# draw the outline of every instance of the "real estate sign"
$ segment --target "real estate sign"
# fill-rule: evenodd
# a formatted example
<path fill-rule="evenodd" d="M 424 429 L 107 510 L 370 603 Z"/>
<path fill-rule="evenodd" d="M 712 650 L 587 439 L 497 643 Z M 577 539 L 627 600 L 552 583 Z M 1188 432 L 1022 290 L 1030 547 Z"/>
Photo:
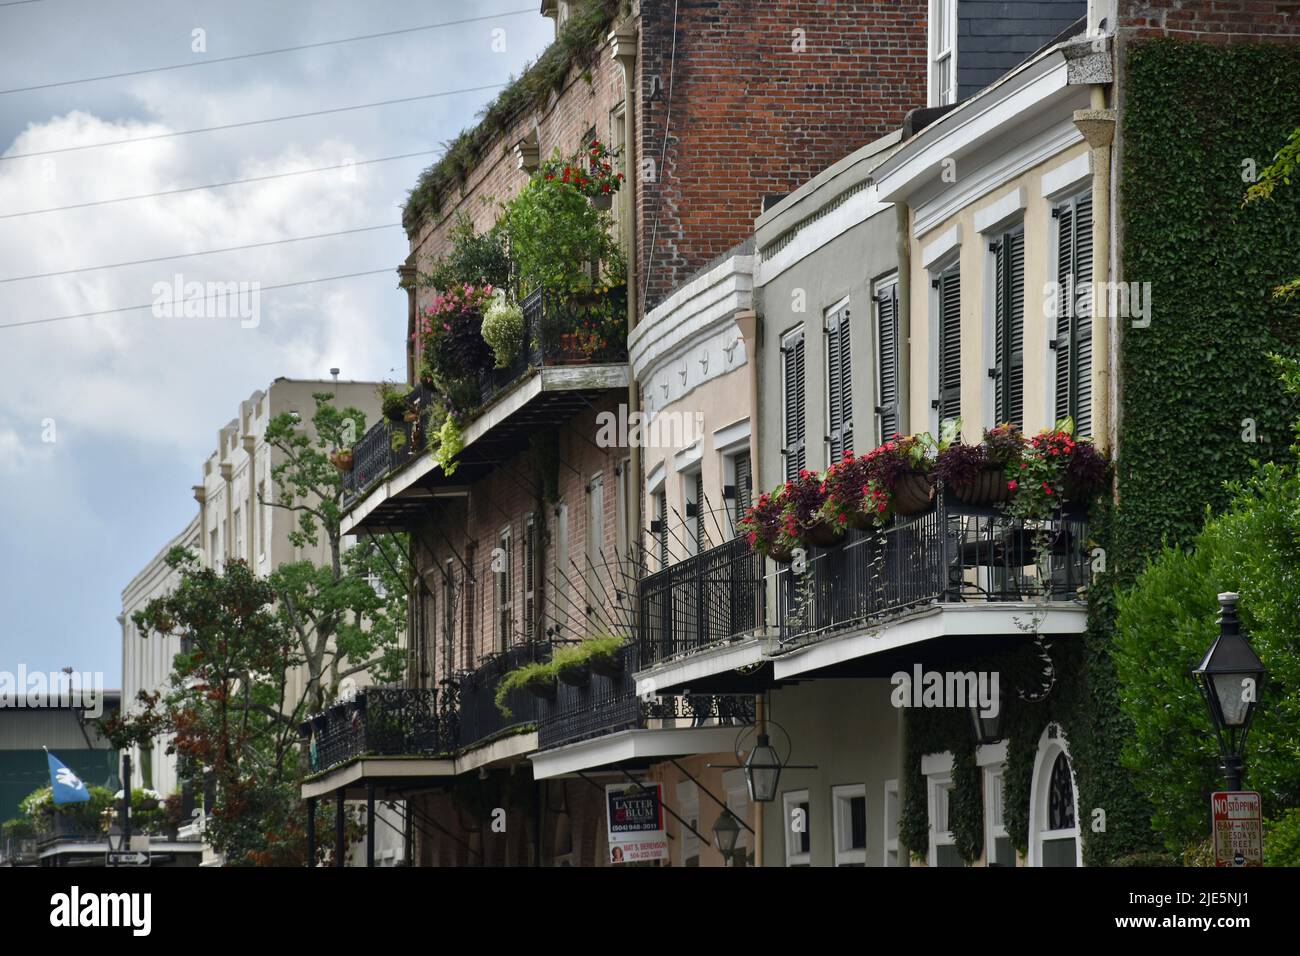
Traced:
<path fill-rule="evenodd" d="M 1262 867 L 1262 806 L 1258 792 L 1214 792 L 1211 798 L 1215 857 L 1215 865 L 1219 867 Z"/>
<path fill-rule="evenodd" d="M 664 820 L 661 784 L 628 784 L 607 785 L 606 792 L 609 852 L 611 863 L 638 862 L 652 860 L 667 859 L 669 855 Z"/>

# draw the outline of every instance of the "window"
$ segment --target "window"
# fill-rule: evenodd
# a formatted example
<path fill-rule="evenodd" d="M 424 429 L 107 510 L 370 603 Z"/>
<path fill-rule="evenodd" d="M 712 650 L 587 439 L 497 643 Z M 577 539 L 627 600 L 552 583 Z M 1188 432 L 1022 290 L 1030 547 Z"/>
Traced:
<path fill-rule="evenodd" d="M 598 576 L 603 559 L 604 514 L 603 475 L 598 473 L 591 480 L 587 487 L 587 526 L 585 566 L 582 570 L 582 575 L 586 583 L 586 602 L 588 618 L 594 618 L 598 616 L 597 610 L 603 602 L 604 591 Z"/>
<path fill-rule="evenodd" d="M 956 76 L 956 54 L 955 47 L 957 28 L 957 0 L 931 0 L 930 7 L 929 35 L 930 57 L 929 106 L 940 106 L 956 102 L 957 81 Z"/>
<path fill-rule="evenodd" d="M 536 640 L 535 602 L 536 584 L 535 580 L 536 570 L 537 530 L 534 516 L 530 514 L 525 517 L 522 560 L 523 574 L 523 622 L 524 640 L 531 641 Z"/>
<path fill-rule="evenodd" d="M 1024 412 L 1024 377 L 1023 348 L 1024 316 L 1024 227 L 1018 227 L 1000 236 L 989 245 L 994 258 L 994 364 L 990 371 L 994 386 L 994 425 L 1009 422 L 1023 426 Z"/>
<path fill-rule="evenodd" d="M 702 471 L 698 470 L 692 473 L 682 474 L 683 496 L 685 507 L 686 529 L 686 541 L 689 554 L 697 554 L 707 549 L 707 532 L 705 515 L 706 505 L 704 496 Z"/>
<path fill-rule="evenodd" d="M 928 865 L 934 867 L 964 867 L 965 863 L 955 845 L 955 839 L 951 831 L 951 803 L 954 787 L 952 780 L 952 754 L 925 754 L 922 759 L 922 769 L 927 781 L 927 798 L 929 817 L 930 841 Z"/>
<path fill-rule="evenodd" d="M 898 280 L 895 276 L 878 286 L 875 294 L 877 343 L 878 347 L 878 401 L 875 409 L 879 425 L 878 443 L 883 443 L 900 432 L 900 360 L 898 298 Z"/>
<path fill-rule="evenodd" d="M 783 368 L 783 420 L 785 471 L 787 480 L 794 480 L 806 466 L 805 355 L 805 343 L 804 332 L 801 328 L 788 333 L 782 338 L 781 349 Z"/>
<path fill-rule="evenodd" d="M 219 569 L 221 564 L 220 559 L 218 530 L 214 526 L 210 531 L 209 536 L 210 540 L 209 547 L 209 562 L 211 567 Z"/>
<path fill-rule="evenodd" d="M 1040 739 L 1031 785 L 1029 866 L 1074 867 L 1082 865 L 1080 831 L 1078 825 L 1073 772 L 1063 736 L 1056 725 L 1049 725 Z"/>
<path fill-rule="evenodd" d="M 783 793 L 784 824 L 787 867 L 807 867 L 811 865 L 811 826 L 809 792 L 805 790 Z"/>
<path fill-rule="evenodd" d="M 448 680 L 452 675 L 455 668 L 454 655 L 455 643 L 454 639 L 455 617 L 454 566 L 453 561 L 449 559 L 445 563 L 443 570 L 442 595 L 442 636 L 443 654 L 442 677 Z"/>
<path fill-rule="evenodd" d="M 694 783 L 688 781 L 677 784 L 677 796 L 680 816 L 695 830 L 700 830 L 700 805 L 698 789 Z M 700 840 L 698 836 L 685 827 L 681 827 L 681 835 L 678 866 L 699 867 Z"/>
<path fill-rule="evenodd" d="M 258 556 L 266 556 L 266 516 L 269 506 L 266 502 L 265 481 L 259 481 L 257 491 L 258 503 L 257 534 Z"/>
<path fill-rule="evenodd" d="M 737 533 L 737 526 L 753 503 L 753 487 L 751 455 L 747 450 L 730 456 L 727 469 L 730 473 L 732 492 L 731 508 L 729 510 L 730 530 L 733 536 Z"/>
<path fill-rule="evenodd" d="M 901 865 L 899 841 L 899 828 L 900 806 L 898 780 L 887 780 L 884 787 L 884 867 L 897 867 Z"/>
<path fill-rule="evenodd" d="M 1007 748 L 1006 741 L 993 744 L 981 745 L 977 752 L 977 760 L 982 772 L 984 820 L 985 829 L 984 838 L 986 866 L 994 867 L 1016 867 L 1016 853 L 1005 824 L 1005 772 Z"/>
<path fill-rule="evenodd" d="M 862 867 L 866 865 L 867 822 L 865 784 L 835 786 L 832 790 L 834 853 L 834 866 L 839 867 Z"/>
<path fill-rule="evenodd" d="M 1059 290 L 1056 308 L 1056 334 L 1052 344 L 1055 351 L 1055 419 L 1073 417 L 1078 435 L 1091 435 L 1091 399 L 1093 240 L 1091 194 L 1086 194 L 1065 201 L 1054 208 L 1053 215 L 1057 223 L 1057 278 Z"/>
<path fill-rule="evenodd" d="M 668 520 L 666 492 L 662 490 L 654 494 L 655 502 L 656 526 L 654 530 L 660 569 L 668 568 L 669 562 L 668 533 Z"/>
<path fill-rule="evenodd" d="M 477 542 L 469 542 L 466 546 L 465 560 L 467 567 L 463 588 L 464 598 L 462 643 L 462 668 L 468 670 L 474 668 L 475 658 L 475 650 L 476 616 L 480 610 L 477 603 L 478 590 L 476 576 L 478 572 L 476 564 L 477 552 Z"/>
<path fill-rule="evenodd" d="M 631 494 L 631 458 L 623 458 L 616 470 L 616 474 L 618 481 L 616 503 L 616 557 L 619 562 L 625 561 L 629 555 L 629 530 Z M 615 596 L 617 603 L 622 603 L 621 591 L 617 591 Z"/>
<path fill-rule="evenodd" d="M 235 534 L 234 549 L 233 557 L 240 559 L 245 558 L 243 529 L 244 525 L 242 510 L 240 507 L 236 507 L 233 514 L 233 518 Z"/>
<path fill-rule="evenodd" d="M 513 628 L 512 579 L 512 550 L 513 538 L 511 528 L 507 526 L 500 531 L 498 538 L 498 551 L 493 556 L 493 568 L 495 580 L 496 602 L 497 643 L 497 651 L 504 651 L 510 646 Z"/>
<path fill-rule="evenodd" d="M 627 175 L 624 147 L 626 146 L 626 117 L 625 104 L 620 103 L 610 114 L 610 148 L 620 153 L 617 170 Z M 612 207 L 616 236 L 621 247 L 626 245 L 626 229 L 620 196 L 615 195 Z"/>
<path fill-rule="evenodd" d="M 961 308 L 960 273 L 958 265 L 954 263 L 938 274 L 931 282 L 937 291 L 937 374 L 938 394 L 932 406 L 937 410 L 939 427 L 952 419 L 961 418 Z"/>
<path fill-rule="evenodd" d="M 850 313 L 846 299 L 839 303 L 827 314 L 825 324 L 827 396 L 828 462 L 834 464 L 842 460 L 846 451 L 853 451 L 852 372 L 850 334 Z"/>

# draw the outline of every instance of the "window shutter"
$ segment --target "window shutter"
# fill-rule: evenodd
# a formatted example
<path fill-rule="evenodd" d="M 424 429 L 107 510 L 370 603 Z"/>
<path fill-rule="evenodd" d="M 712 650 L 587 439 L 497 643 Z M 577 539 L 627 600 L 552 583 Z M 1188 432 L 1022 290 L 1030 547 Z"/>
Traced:
<path fill-rule="evenodd" d="M 842 460 L 846 452 L 852 450 L 853 436 L 850 332 L 849 311 L 843 308 L 829 317 L 826 333 L 827 341 L 828 423 L 829 461 L 832 465 Z"/>
<path fill-rule="evenodd" d="M 961 332 L 960 291 L 960 271 L 954 267 L 940 276 L 939 297 L 939 418 L 941 423 L 961 416 L 961 368 L 960 340 Z"/>
<path fill-rule="evenodd" d="M 996 304 L 995 424 L 1010 422 L 1017 425 L 1023 425 L 1023 336 L 1024 314 L 1024 235 L 1022 229 L 1004 235 L 997 244 L 996 259 Z"/>
<path fill-rule="evenodd" d="M 656 506 L 658 523 L 658 544 L 660 568 L 667 568 L 669 559 L 668 544 L 668 520 L 666 500 L 666 495 L 663 491 L 656 495 Z"/>
<path fill-rule="evenodd" d="M 695 528 L 695 537 L 696 553 L 700 553 L 707 549 L 706 544 L 708 538 L 706 526 L 704 486 L 702 470 L 697 472 L 694 477 L 694 498 L 696 505 Z"/>
<path fill-rule="evenodd" d="M 1091 435 L 1091 411 L 1092 317 L 1094 310 L 1092 283 L 1093 277 L 1093 240 L 1091 195 L 1077 199 L 1075 216 L 1074 265 L 1075 288 L 1084 292 L 1081 296 L 1076 291 L 1076 300 L 1081 306 L 1073 319 L 1073 343 L 1074 359 L 1071 373 L 1073 397 L 1072 414 L 1078 436 Z"/>
<path fill-rule="evenodd" d="M 878 375 L 879 387 L 879 403 L 876 408 L 880 430 L 879 434 L 880 444 L 898 434 L 900 421 L 899 368 L 900 359 L 898 333 L 898 283 L 892 283 L 880 290 L 876 298 L 877 308 L 879 363 Z"/>
<path fill-rule="evenodd" d="M 783 346 L 784 372 L 785 460 L 785 471 L 787 479 L 796 479 L 806 463 L 805 374 L 805 342 L 803 332 L 799 331 L 788 337 Z"/>
<path fill-rule="evenodd" d="M 734 462 L 734 475 L 735 489 L 733 526 L 737 526 L 752 505 L 752 473 L 750 456 L 748 452 L 736 455 Z"/>
<path fill-rule="evenodd" d="M 1056 418 L 1073 417 L 1078 435 L 1089 436 L 1091 429 L 1091 405 L 1093 241 L 1091 195 L 1086 195 L 1069 201 L 1057 207 L 1058 229 L 1058 281 L 1061 287 L 1058 308 L 1056 344 Z"/>

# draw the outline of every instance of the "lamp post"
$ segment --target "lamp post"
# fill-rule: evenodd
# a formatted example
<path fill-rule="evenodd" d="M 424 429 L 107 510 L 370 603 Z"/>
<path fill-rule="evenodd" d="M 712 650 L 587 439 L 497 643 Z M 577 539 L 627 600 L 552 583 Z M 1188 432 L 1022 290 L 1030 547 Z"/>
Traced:
<path fill-rule="evenodd" d="M 716 845 L 728 865 L 734 861 L 734 854 L 740 833 L 740 826 L 732 811 L 728 808 L 721 813 L 714 825 L 713 830 Z"/>
<path fill-rule="evenodd" d="M 1237 612 L 1238 593 L 1226 592 L 1218 595 L 1220 633 L 1193 674 L 1204 697 L 1215 729 L 1220 755 L 1220 766 L 1228 791 L 1240 791 L 1242 783 L 1245 744 L 1255 713 L 1259 692 L 1266 676 L 1266 671 L 1241 628 Z"/>

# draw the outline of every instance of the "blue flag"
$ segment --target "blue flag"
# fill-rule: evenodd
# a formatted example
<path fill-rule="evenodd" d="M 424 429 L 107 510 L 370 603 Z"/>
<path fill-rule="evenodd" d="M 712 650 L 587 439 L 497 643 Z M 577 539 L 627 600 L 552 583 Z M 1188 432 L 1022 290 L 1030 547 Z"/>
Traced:
<path fill-rule="evenodd" d="M 54 756 L 47 751 L 47 756 L 53 794 L 53 802 L 57 805 L 90 801 L 90 795 L 86 786 L 75 773 Z"/>

